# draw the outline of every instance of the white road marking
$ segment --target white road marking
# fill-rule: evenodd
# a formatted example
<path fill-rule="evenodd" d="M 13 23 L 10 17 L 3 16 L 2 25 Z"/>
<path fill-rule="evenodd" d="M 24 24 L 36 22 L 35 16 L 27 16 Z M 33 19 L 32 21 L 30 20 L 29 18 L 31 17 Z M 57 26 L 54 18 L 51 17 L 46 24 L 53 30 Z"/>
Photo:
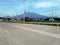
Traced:
<path fill-rule="evenodd" d="M 21 26 L 14 25 L 8 24 L 9 26 L 13 26 L 19 28 L 29 31 L 36 32 L 37 33 L 46 35 L 57 38 L 60 38 L 60 35 L 59 34 L 55 34 L 50 32 L 42 31 L 38 31 L 38 30 L 25 27 Z M 7 30 L 4 32 L 9 33 Z"/>
<path fill-rule="evenodd" d="M 3 35 L 4 33 L 4 36 L 6 36 L 10 34 L 7 30 L 0 27 L 0 31 Z"/>
<path fill-rule="evenodd" d="M 8 34 L 10 33 L 7 31 L 7 30 L 0 27 L 0 33 L 2 31 Z"/>
<path fill-rule="evenodd" d="M 6 30 L 3 31 L 8 34 L 10 33 Z"/>
<path fill-rule="evenodd" d="M 29 31 L 36 32 L 37 33 L 46 35 L 57 38 L 60 38 L 60 35 L 58 34 L 56 34 L 44 31 L 40 31 L 33 29 L 20 26 L 12 25 L 12 26 L 23 29 Z"/>

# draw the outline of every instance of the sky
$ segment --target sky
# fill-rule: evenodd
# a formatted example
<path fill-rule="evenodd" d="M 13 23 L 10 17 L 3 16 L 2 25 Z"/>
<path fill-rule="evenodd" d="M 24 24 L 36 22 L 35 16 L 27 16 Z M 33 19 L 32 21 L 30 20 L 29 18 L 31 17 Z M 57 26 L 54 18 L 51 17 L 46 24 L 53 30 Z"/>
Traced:
<path fill-rule="evenodd" d="M 60 0 L 0 0 L 0 16 L 7 16 L 7 15 L 11 16 L 15 15 L 19 15 L 25 12 L 23 11 L 26 10 L 28 12 L 32 12 L 42 15 L 48 16 L 52 16 L 52 12 L 53 12 L 53 16 L 58 17 L 60 17 Z"/>

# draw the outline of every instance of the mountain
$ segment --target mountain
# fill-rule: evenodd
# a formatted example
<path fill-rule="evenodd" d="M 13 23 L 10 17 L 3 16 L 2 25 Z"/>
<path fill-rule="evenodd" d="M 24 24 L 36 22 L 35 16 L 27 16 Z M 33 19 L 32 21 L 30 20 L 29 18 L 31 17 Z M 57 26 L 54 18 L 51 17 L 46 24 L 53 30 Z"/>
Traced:
<path fill-rule="evenodd" d="M 49 16 L 46 16 L 34 13 L 30 12 L 26 12 L 25 15 L 25 17 L 34 18 L 47 18 Z M 23 18 L 24 16 L 24 14 L 19 15 L 13 17 L 15 18 Z"/>
<path fill-rule="evenodd" d="M 2 18 L 13 18 L 10 16 L 5 16 Z"/>

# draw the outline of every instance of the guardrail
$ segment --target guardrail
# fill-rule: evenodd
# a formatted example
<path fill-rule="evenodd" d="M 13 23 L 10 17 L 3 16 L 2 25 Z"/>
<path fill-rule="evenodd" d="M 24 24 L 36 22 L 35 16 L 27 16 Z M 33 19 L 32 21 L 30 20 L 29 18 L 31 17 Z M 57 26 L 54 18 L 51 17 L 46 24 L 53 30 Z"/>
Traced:
<path fill-rule="evenodd" d="M 44 25 L 49 25 L 60 26 L 60 23 L 56 23 L 48 22 L 25 22 L 29 24 L 33 24 Z"/>

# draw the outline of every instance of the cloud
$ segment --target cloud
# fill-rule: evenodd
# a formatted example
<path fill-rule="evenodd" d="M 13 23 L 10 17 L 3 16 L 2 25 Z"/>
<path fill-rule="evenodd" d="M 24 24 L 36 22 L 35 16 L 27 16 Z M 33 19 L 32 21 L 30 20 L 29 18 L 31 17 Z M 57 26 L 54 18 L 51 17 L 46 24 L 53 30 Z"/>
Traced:
<path fill-rule="evenodd" d="M 37 2 L 39 3 L 35 3 L 34 6 L 36 8 L 47 8 L 52 7 L 57 5 L 57 2 L 56 4 L 52 2 Z"/>
<path fill-rule="evenodd" d="M 3 12 L 5 14 L 6 13 L 10 14 L 9 13 L 11 14 L 16 13 L 16 12 L 20 14 L 21 13 L 25 10 L 23 9 L 27 9 L 29 12 L 29 10 L 37 12 L 40 12 L 42 10 L 43 11 L 48 10 L 52 7 L 56 8 L 60 8 L 60 4 L 59 6 L 60 2 L 60 0 L 1 0 L 0 3 L 0 13 Z M 41 9 L 41 10 L 38 9 L 42 8 Z"/>

